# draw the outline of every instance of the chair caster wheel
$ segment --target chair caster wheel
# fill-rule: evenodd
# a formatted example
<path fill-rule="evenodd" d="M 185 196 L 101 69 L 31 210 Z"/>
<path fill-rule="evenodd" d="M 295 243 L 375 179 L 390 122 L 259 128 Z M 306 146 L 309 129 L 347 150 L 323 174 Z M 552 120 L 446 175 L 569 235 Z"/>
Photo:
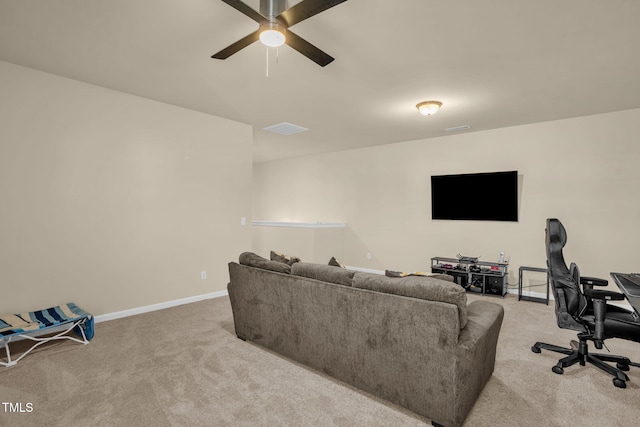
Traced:
<path fill-rule="evenodd" d="M 618 378 L 614 378 L 613 381 L 614 386 L 620 388 L 626 388 L 626 382 Z"/>
<path fill-rule="evenodd" d="M 552 369 L 553 372 L 557 374 L 562 375 L 564 373 L 564 369 L 562 367 L 558 366 L 554 366 Z"/>
<path fill-rule="evenodd" d="M 622 371 L 629 371 L 630 369 L 629 365 L 627 364 L 622 364 L 619 362 L 617 362 L 616 365 L 616 367 Z"/>
<path fill-rule="evenodd" d="M 535 346 L 532 346 L 531 349 L 532 352 L 537 353 L 541 353 L 541 349 Z"/>

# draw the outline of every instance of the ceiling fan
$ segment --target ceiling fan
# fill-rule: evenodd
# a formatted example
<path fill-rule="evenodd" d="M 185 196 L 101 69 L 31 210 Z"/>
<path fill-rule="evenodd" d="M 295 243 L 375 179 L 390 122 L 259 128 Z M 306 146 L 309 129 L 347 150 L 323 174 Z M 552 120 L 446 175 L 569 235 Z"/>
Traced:
<path fill-rule="evenodd" d="M 298 23 L 341 3 L 347 0 L 304 0 L 289 8 L 286 0 L 260 0 L 260 13 L 239 0 L 221 0 L 255 21 L 259 24 L 259 29 L 241 39 L 213 55 L 212 58 L 224 60 L 257 40 L 268 46 L 277 47 L 285 43 L 319 65 L 324 67 L 335 59 L 288 29 L 288 28 Z"/>

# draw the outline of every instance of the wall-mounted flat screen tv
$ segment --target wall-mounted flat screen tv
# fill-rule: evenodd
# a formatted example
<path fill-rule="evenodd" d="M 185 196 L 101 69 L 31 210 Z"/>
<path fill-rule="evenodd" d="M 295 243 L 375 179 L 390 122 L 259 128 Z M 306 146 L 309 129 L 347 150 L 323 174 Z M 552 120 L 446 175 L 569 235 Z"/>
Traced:
<path fill-rule="evenodd" d="M 464 220 L 487 221 L 518 221 L 518 176 L 517 171 L 501 171 L 503 172 L 480 173 L 431 176 L 432 220 Z"/>

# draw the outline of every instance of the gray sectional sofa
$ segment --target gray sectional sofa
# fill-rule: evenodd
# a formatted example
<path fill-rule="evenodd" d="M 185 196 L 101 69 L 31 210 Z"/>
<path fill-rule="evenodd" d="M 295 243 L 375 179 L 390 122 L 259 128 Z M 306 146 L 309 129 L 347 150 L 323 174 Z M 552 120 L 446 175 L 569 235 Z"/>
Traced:
<path fill-rule="evenodd" d="M 503 306 L 483 299 L 467 304 L 466 292 L 459 286 L 442 278 L 420 277 L 389 278 L 383 275 L 352 271 L 332 266 L 297 262 L 291 265 L 265 259 L 251 253 L 240 255 L 240 263 L 229 263 L 230 281 L 228 287 L 237 337 L 248 340 L 367 392 L 406 408 L 430 419 L 434 425 L 461 426 L 494 369 L 497 341 L 503 318 Z"/>

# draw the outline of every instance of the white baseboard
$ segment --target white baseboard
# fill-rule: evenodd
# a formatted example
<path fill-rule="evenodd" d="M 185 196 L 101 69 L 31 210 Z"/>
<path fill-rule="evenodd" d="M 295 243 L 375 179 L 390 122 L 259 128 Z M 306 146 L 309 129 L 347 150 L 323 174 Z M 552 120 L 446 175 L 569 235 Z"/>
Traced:
<path fill-rule="evenodd" d="M 226 296 L 228 295 L 227 290 L 220 291 L 196 296 L 140 307 L 102 315 L 94 316 L 94 321 L 97 323 L 126 317 L 149 312 L 200 301 L 210 299 Z M 56 333 L 63 331 L 68 328 L 67 324 L 39 331 L 34 331 L 29 333 L 30 336 L 35 337 Z M 11 342 L 17 342 L 26 339 L 22 337 L 13 335 Z"/>
<path fill-rule="evenodd" d="M 135 308 L 107 314 L 95 316 L 95 322 L 97 323 L 131 316 L 154 311 L 200 301 L 210 299 L 226 296 L 228 295 L 228 291 L 224 290 L 211 293 L 194 296 L 176 300 L 150 305 Z"/>
<path fill-rule="evenodd" d="M 531 297 L 541 299 L 546 299 L 547 295 L 546 292 L 538 292 L 523 290 L 522 296 L 525 297 Z M 510 294 L 518 295 L 518 289 L 516 288 L 512 288 L 508 289 L 508 291 L 509 295 Z M 553 296 L 550 292 L 549 298 L 550 302 L 554 300 Z"/>
<path fill-rule="evenodd" d="M 346 269 L 355 271 L 371 273 L 376 274 L 384 275 L 386 271 L 382 270 L 379 270 L 364 268 L 352 266 L 346 266 L 345 265 Z"/>
<path fill-rule="evenodd" d="M 534 298 L 541 300 L 546 300 L 547 294 L 546 296 L 546 292 L 532 292 L 529 291 L 521 293 L 523 298 L 527 297 Z M 517 297 L 518 295 L 518 289 L 516 288 L 508 288 L 507 290 L 507 294 L 513 295 Z M 550 302 L 554 301 L 553 295 L 551 293 L 549 296 L 549 300 Z M 481 293 L 477 293 L 478 296 Z"/>
<path fill-rule="evenodd" d="M 227 296 L 228 292 L 225 290 L 166 302 L 116 312 L 103 315 L 95 316 L 95 323 L 112 320 L 172 307 L 204 300 Z M 384 275 L 384 271 L 378 270 L 347 266 L 348 269 L 352 270 Z M 525 291 L 522 295 L 542 299 L 546 299 L 546 293 Z M 629 309 L 632 307 L 625 301 L 619 302 L 615 301 L 610 303 Z M 519 293 L 517 288 L 508 289 L 508 293 L 516 295 Z M 550 295 L 550 301 L 553 301 L 553 295 Z"/>

